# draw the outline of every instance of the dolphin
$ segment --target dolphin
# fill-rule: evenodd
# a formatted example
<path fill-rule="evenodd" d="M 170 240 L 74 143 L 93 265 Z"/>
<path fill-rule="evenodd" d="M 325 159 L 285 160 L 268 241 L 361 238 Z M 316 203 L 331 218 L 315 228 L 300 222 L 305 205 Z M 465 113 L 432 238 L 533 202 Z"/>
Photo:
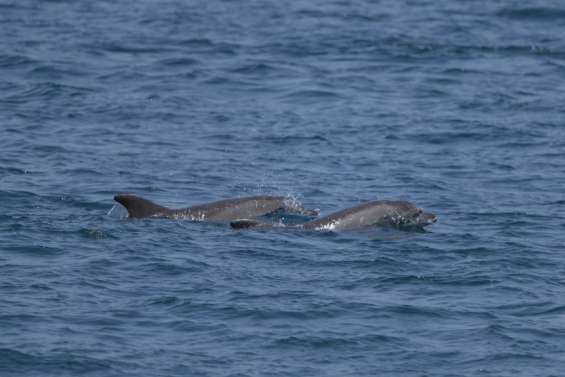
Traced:
<path fill-rule="evenodd" d="M 379 200 L 364 203 L 354 207 L 344 209 L 320 218 L 309 221 L 299 225 L 289 226 L 289 228 L 297 228 L 309 230 L 325 230 L 329 231 L 358 230 L 375 226 L 389 226 L 406 229 L 407 228 L 423 228 L 436 222 L 438 218 L 433 213 L 425 212 L 411 202 L 394 200 Z M 270 228 L 275 227 L 271 224 L 266 224 L 253 219 L 240 219 L 231 222 L 230 226 L 235 229 L 252 228 Z"/>
<path fill-rule="evenodd" d="M 294 213 L 306 216 L 317 216 L 319 211 L 306 209 L 297 201 L 291 198 L 280 196 L 253 196 L 222 200 L 181 209 L 170 209 L 152 202 L 148 200 L 132 194 L 122 194 L 114 196 L 114 200 L 124 206 L 128 212 L 128 217 L 133 218 L 157 218 L 184 219 L 194 221 L 202 221 L 225 222 L 243 218 L 254 218 L 259 217 L 279 211 Z"/>

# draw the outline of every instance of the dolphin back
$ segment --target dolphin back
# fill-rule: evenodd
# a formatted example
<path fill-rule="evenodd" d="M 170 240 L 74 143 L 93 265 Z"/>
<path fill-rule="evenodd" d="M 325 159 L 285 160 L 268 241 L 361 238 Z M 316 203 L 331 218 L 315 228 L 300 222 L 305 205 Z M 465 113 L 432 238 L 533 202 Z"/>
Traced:
<path fill-rule="evenodd" d="M 142 198 L 135 195 L 127 194 L 120 195 L 115 195 L 114 200 L 124 206 L 127 209 L 129 218 L 163 217 L 167 217 L 172 211 L 165 207 L 156 204 L 148 200 Z"/>

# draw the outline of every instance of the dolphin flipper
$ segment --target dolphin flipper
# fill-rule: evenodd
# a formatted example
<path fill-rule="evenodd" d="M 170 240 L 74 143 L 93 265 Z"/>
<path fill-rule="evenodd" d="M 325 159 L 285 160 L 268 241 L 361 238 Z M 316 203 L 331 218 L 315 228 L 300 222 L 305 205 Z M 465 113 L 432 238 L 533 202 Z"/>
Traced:
<path fill-rule="evenodd" d="M 133 218 L 156 217 L 167 217 L 172 211 L 165 207 L 156 204 L 150 201 L 137 196 L 128 194 L 122 195 L 116 195 L 113 199 L 122 205 L 127 209 L 129 218 Z"/>
<path fill-rule="evenodd" d="M 244 229 L 262 227 L 260 228 L 269 227 L 269 225 L 253 219 L 238 219 L 230 222 L 230 227 L 234 229 Z"/>

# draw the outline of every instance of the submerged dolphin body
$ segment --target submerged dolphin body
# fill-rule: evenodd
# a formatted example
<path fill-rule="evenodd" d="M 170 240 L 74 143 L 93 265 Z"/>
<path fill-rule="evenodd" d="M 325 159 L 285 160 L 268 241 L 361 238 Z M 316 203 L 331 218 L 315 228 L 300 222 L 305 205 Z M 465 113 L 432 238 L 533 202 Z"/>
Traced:
<path fill-rule="evenodd" d="M 412 203 L 405 201 L 398 201 L 382 200 L 380 201 L 373 201 L 339 211 L 318 219 L 313 220 L 297 226 L 293 226 L 290 228 L 299 228 L 309 230 L 328 230 L 332 231 L 351 230 L 357 230 L 375 226 L 391 226 L 401 228 L 422 228 L 436 222 L 437 218 L 434 214 L 425 212 Z M 242 219 L 230 222 L 231 227 L 236 229 L 249 228 L 269 228 L 274 226 L 251 219 Z"/>
<path fill-rule="evenodd" d="M 255 218 L 270 214 L 277 211 L 282 210 L 286 212 L 295 213 L 307 216 L 315 216 L 319 213 L 314 210 L 310 210 L 303 208 L 299 202 L 290 198 L 279 196 L 254 196 L 223 200 L 194 206 L 182 209 L 170 209 L 159 205 L 138 196 L 129 194 L 115 195 L 114 200 L 124 206 L 128 212 L 128 217 L 133 218 L 159 218 L 182 219 L 194 221 L 213 221 L 217 222 L 228 221 L 244 218 Z"/>

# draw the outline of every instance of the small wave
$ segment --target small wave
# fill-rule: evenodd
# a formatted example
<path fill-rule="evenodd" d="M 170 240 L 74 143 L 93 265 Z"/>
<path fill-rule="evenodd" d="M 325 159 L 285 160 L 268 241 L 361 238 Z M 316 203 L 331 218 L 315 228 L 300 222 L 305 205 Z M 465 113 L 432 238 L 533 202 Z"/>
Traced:
<path fill-rule="evenodd" d="M 33 192 L 24 190 L 0 190 L 0 199 L 5 200 L 9 199 L 10 201 L 25 202 L 36 202 L 43 197 L 42 196 Z"/>
<path fill-rule="evenodd" d="M 473 57 L 478 54 L 485 55 L 496 55 L 523 56 L 538 55 L 559 58 L 565 57 L 565 50 L 557 48 L 552 48 L 548 45 L 539 43 L 523 44 L 456 44 L 430 43 L 423 45 L 416 40 L 403 40 L 381 41 L 378 45 L 383 52 L 398 60 L 424 60 L 437 59 L 438 57 L 455 56 L 461 57 L 465 56 L 469 57 Z M 479 74 L 488 72 L 456 68 L 449 71 L 450 73 L 465 72 Z M 510 73 L 504 70 L 498 70 L 497 74 L 511 77 Z"/>
<path fill-rule="evenodd" d="M 20 55 L 0 55 L 0 68 L 7 68 L 14 67 L 21 68 L 33 64 L 39 63 L 35 60 L 26 56 Z"/>
<path fill-rule="evenodd" d="M 180 299 L 176 296 L 159 296 L 161 297 L 152 298 L 148 300 L 147 301 L 147 305 L 156 306 L 172 306 L 177 305 L 180 301 Z"/>
<path fill-rule="evenodd" d="M 0 315 L 0 326 L 7 326 L 14 327 L 21 324 L 25 322 L 36 323 L 40 322 L 45 321 L 45 317 L 35 315 L 27 314 L 18 314 L 16 315 Z M 3 286 L 2 288 L 13 288 L 11 287 L 7 287 Z"/>
<path fill-rule="evenodd" d="M 82 374 L 91 373 L 95 371 L 108 371 L 114 368 L 110 362 L 84 356 L 78 356 L 70 352 L 54 352 L 46 355 L 26 353 L 8 348 L 0 348 L 0 359 L 1 361 L 0 370 L 9 373 L 30 373 L 34 371 L 41 374 L 66 373 L 68 372 Z"/>
<path fill-rule="evenodd" d="M 485 363 L 495 362 L 500 369 L 500 364 L 497 363 L 502 363 L 505 361 L 513 361 L 513 367 L 516 368 L 517 366 L 515 363 L 524 361 L 530 363 L 536 361 L 543 360 L 546 358 L 539 354 L 527 353 L 505 352 L 495 352 L 489 354 L 482 357 L 471 359 L 466 362 L 466 364 L 481 365 L 485 365 Z M 508 341 L 514 341 L 514 338 L 507 338 Z M 513 369 L 517 371 L 521 369 Z"/>
<path fill-rule="evenodd" d="M 497 310 L 501 310 L 508 311 L 514 316 L 521 317 L 544 316 L 560 316 L 565 313 L 565 305 L 556 305 L 552 303 L 546 302 L 542 302 L 540 303 L 525 304 L 513 305 L 505 305 L 496 307 Z"/>
<path fill-rule="evenodd" d="M 319 348 L 334 348 L 347 347 L 348 349 L 352 347 L 364 347 L 376 344 L 382 345 L 389 344 L 403 344 L 407 339 L 400 337 L 381 334 L 370 334 L 352 337 L 345 334 L 336 334 L 332 336 L 314 336 L 310 335 L 300 336 L 296 335 L 277 339 L 273 341 L 272 346 L 277 348 L 282 347 L 304 347 L 321 349 Z"/>
<path fill-rule="evenodd" d="M 329 100 L 336 100 L 342 97 L 333 91 L 323 90 L 309 89 L 311 90 L 300 90 L 289 93 L 283 96 L 282 98 L 291 102 L 301 102 L 305 101 L 310 102 L 316 102 L 322 100 L 326 101 Z"/>
<path fill-rule="evenodd" d="M 434 318 L 450 318 L 452 313 L 451 313 L 442 307 L 427 307 L 404 304 L 402 305 L 386 306 L 382 308 L 383 311 L 389 313 L 394 313 L 395 315 L 399 315 L 418 316 Z"/>
<path fill-rule="evenodd" d="M 565 10 L 556 8 L 544 7 L 525 7 L 521 8 L 513 7 L 511 8 L 506 8 L 502 9 L 497 12 L 497 16 L 501 17 L 514 19 L 519 20 L 524 20 L 541 21 L 545 22 L 557 20 L 565 20 Z"/>
<path fill-rule="evenodd" d="M 61 248 L 42 245 L 29 245 L 25 246 L 15 245 L 4 245 L 3 248 L 6 251 L 38 257 L 52 257 L 64 254 L 65 251 Z"/>
<path fill-rule="evenodd" d="M 198 51 L 208 51 L 215 54 L 230 55 L 235 55 L 240 46 L 234 43 L 221 42 L 217 42 L 210 39 L 204 38 L 191 38 L 178 42 L 177 45 L 187 47 L 191 50 Z"/>
<path fill-rule="evenodd" d="M 489 140 L 493 137 L 489 133 L 473 132 L 462 132 L 446 131 L 444 132 L 430 132 L 413 134 L 409 135 L 410 139 L 420 142 L 437 145 L 452 143 L 463 142 L 469 142 Z"/>
<path fill-rule="evenodd" d="M 12 94 L 6 97 L 0 99 L 0 103 L 3 102 L 15 104 L 20 104 L 29 103 L 30 100 L 37 99 L 44 101 L 45 100 L 50 100 L 59 97 L 66 97 L 64 96 L 73 97 L 82 96 L 92 92 L 92 89 L 84 87 L 78 87 L 69 85 L 65 85 L 52 82 L 44 82 L 42 83 L 38 83 L 31 86 L 16 94 Z"/>
<path fill-rule="evenodd" d="M 197 65 L 202 63 L 198 60 L 193 58 L 182 57 L 179 57 L 175 58 L 168 58 L 157 61 L 157 65 L 162 65 L 172 67 L 187 67 Z"/>
<path fill-rule="evenodd" d="M 73 76 L 80 77 L 84 75 L 84 72 L 80 71 L 78 67 L 71 69 L 63 69 L 59 67 L 51 65 L 39 65 L 28 71 L 28 75 L 29 75 L 35 79 L 43 78 L 47 80 L 59 80 L 66 76 Z"/>
<path fill-rule="evenodd" d="M 192 266 L 180 266 L 176 264 L 163 262 L 155 262 L 153 263 L 145 264 L 139 267 L 140 270 L 147 272 L 161 274 L 165 276 L 179 276 L 187 274 L 193 272 L 197 272 L 201 271 L 200 267 Z"/>
<path fill-rule="evenodd" d="M 42 152 L 48 154 L 52 154 L 59 153 L 64 154 L 69 152 L 69 150 L 59 145 L 55 145 L 51 144 L 52 145 L 44 144 L 38 144 L 33 146 L 34 151 Z"/>
<path fill-rule="evenodd" d="M 439 286 L 460 287 L 489 286 L 494 283 L 492 277 L 479 274 L 466 274 L 463 276 L 459 275 L 455 276 L 419 275 L 408 275 L 385 277 L 379 279 L 379 283 L 394 286 L 402 284 L 413 285 L 417 284 L 419 285 L 432 286 L 436 285 Z"/>
<path fill-rule="evenodd" d="M 122 80 L 133 80 L 142 81 L 147 77 L 143 73 L 135 71 L 126 70 L 120 69 L 122 70 L 116 70 L 109 73 L 105 73 L 98 76 L 98 80 L 106 81 L 107 80 L 111 81 Z M 116 104 L 112 105 L 121 109 L 123 105 Z"/>
<path fill-rule="evenodd" d="M 272 77 L 273 78 L 283 78 L 287 80 L 292 77 L 298 76 L 299 74 L 296 70 L 290 67 L 279 64 L 268 63 L 264 62 L 258 62 L 254 63 L 246 63 L 239 66 L 229 71 L 232 73 L 247 76 L 262 78 Z"/>
<path fill-rule="evenodd" d="M 215 43 L 210 39 L 206 38 L 190 38 L 180 41 L 178 44 L 180 45 L 194 47 L 210 47 L 214 46 Z"/>
<path fill-rule="evenodd" d="M 11 10 L 32 10 L 36 9 L 36 7 L 30 6 L 27 4 L 22 4 L 19 2 L 3 2 L 1 3 L 0 4 L 0 9 Z"/>
<path fill-rule="evenodd" d="M 109 231 L 104 229 L 90 228 L 82 228 L 84 229 L 80 229 L 78 233 L 84 238 L 87 239 L 97 240 L 106 239 L 116 239 L 120 238 L 114 235 Z"/>
<path fill-rule="evenodd" d="M 329 337 L 319 337 L 311 336 L 305 337 L 289 336 L 291 337 L 282 338 L 274 341 L 274 344 L 278 347 L 294 347 L 298 346 L 302 347 L 325 348 L 329 348 L 333 349 L 337 347 L 346 346 L 356 345 L 357 341 L 350 339 L 345 338 Z"/>
<path fill-rule="evenodd" d="M 28 171 L 23 169 L 11 167 L 6 167 L 0 166 L 0 176 L 11 175 L 24 175 L 32 173 Z"/>
<path fill-rule="evenodd" d="M 63 170 L 62 173 L 77 177 L 80 176 L 87 176 L 92 177 L 97 176 L 101 176 L 105 175 L 101 172 L 92 168 L 76 167 L 78 168 L 67 169 Z"/>
<path fill-rule="evenodd" d="M 113 53 L 117 53 L 132 54 L 136 55 L 141 54 L 161 54 L 170 52 L 175 51 L 167 46 L 159 45 L 148 46 L 148 44 L 129 44 L 107 43 L 96 46 L 95 45 L 95 49 Z"/>
<path fill-rule="evenodd" d="M 275 66 L 265 63 L 249 63 L 251 64 L 246 64 L 235 68 L 231 70 L 232 73 L 247 74 L 260 74 L 264 75 L 264 74 L 276 72 L 277 68 Z"/>
<path fill-rule="evenodd" d="M 289 135 L 285 136 L 260 136 L 256 138 L 257 141 L 270 143 L 276 145 L 290 145 L 313 144 L 319 144 L 320 142 L 327 143 L 330 141 L 327 138 L 321 135 L 304 136 L 300 135 Z"/>
<path fill-rule="evenodd" d="M 256 87 L 260 87 L 259 83 L 254 82 L 249 80 L 244 80 L 236 79 L 232 77 L 228 76 L 219 76 L 219 75 L 204 79 L 202 82 L 206 84 L 213 85 L 222 85 L 238 87 L 243 88 Z"/>

